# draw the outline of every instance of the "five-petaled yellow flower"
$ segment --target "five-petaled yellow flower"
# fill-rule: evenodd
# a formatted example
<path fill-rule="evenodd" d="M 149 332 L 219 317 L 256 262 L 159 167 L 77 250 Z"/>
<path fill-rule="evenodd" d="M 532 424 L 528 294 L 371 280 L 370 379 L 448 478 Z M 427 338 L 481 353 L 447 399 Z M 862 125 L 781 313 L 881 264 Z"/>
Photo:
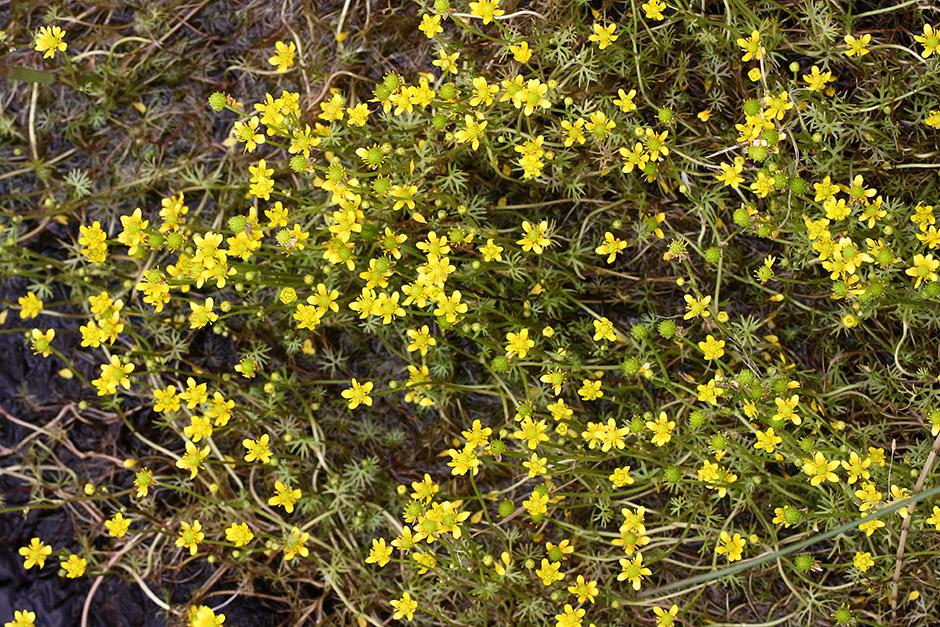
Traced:
<path fill-rule="evenodd" d="M 293 66 L 296 49 L 294 42 L 290 42 L 286 44 L 278 40 L 275 44 L 276 54 L 268 59 L 268 63 L 277 67 L 277 73 L 285 73 L 289 68 Z"/>
<path fill-rule="evenodd" d="M 366 563 L 374 563 L 383 568 L 389 561 L 392 553 L 392 548 L 386 545 L 386 542 L 384 538 L 372 539 L 372 546 L 366 559 Z"/>
<path fill-rule="evenodd" d="M 14 621 L 10 622 L 4 623 L 4 627 L 34 627 L 36 615 L 34 612 L 27 610 L 16 610 L 14 613 Z"/>
<path fill-rule="evenodd" d="M 80 558 L 75 554 L 71 554 L 67 560 L 62 560 L 60 563 L 68 578 L 72 579 L 80 577 L 84 574 L 87 563 L 86 559 Z"/>
<path fill-rule="evenodd" d="M 19 554 L 24 557 L 24 566 L 27 570 L 36 565 L 41 569 L 44 567 L 45 559 L 52 553 L 52 547 L 44 544 L 38 537 L 33 537 L 28 546 L 22 547 L 18 550 Z"/>
<path fill-rule="evenodd" d="M 940 37 L 930 24 L 925 24 L 923 28 L 923 35 L 914 35 L 915 41 L 922 44 L 924 48 L 922 55 L 923 58 L 927 58 L 938 51 L 938 47 L 940 47 Z"/>
<path fill-rule="evenodd" d="M 51 27 L 42 26 L 35 37 L 34 44 L 34 49 L 39 52 L 45 52 L 42 58 L 53 58 L 56 51 L 66 51 L 67 45 L 63 40 L 67 32 L 55 25 Z"/>
<path fill-rule="evenodd" d="M 269 498 L 268 504 L 272 506 L 280 506 L 284 507 L 287 513 L 292 513 L 296 502 L 301 496 L 301 489 L 293 489 L 288 485 L 283 484 L 279 481 L 275 481 L 275 495 Z"/>
<path fill-rule="evenodd" d="M 823 453 L 817 451 L 812 460 L 808 459 L 803 459 L 803 472 L 811 477 L 810 482 L 812 486 L 817 486 L 825 481 L 834 482 L 839 482 L 839 477 L 834 471 L 840 467 L 840 463 L 837 461 L 830 462 Z"/>
<path fill-rule="evenodd" d="M 341 392 L 342 397 L 348 400 L 348 405 L 349 409 L 354 409 L 361 405 L 371 406 L 373 401 L 370 394 L 373 388 L 373 384 L 370 380 L 360 384 L 354 377 L 351 381 L 352 387 L 346 389 Z"/>
<path fill-rule="evenodd" d="M 192 524 L 181 522 L 181 528 L 179 532 L 179 538 L 176 539 L 176 546 L 188 548 L 191 555 L 195 555 L 198 549 L 198 544 L 204 540 L 205 536 L 200 521 L 195 520 Z"/>
<path fill-rule="evenodd" d="M 399 620 L 403 618 L 410 622 L 413 619 L 414 613 L 417 609 L 418 605 L 416 600 L 412 599 L 408 592 L 404 592 L 399 600 L 392 600 L 390 603 L 395 611 L 393 615 L 393 620 Z"/>
<path fill-rule="evenodd" d="M 618 25 L 614 23 L 605 26 L 595 22 L 592 27 L 594 32 L 588 37 L 589 41 L 597 42 L 601 51 L 607 47 L 612 43 L 617 40 L 618 35 L 613 34 Z"/>
<path fill-rule="evenodd" d="M 720 542 L 715 550 L 716 554 L 725 554 L 729 562 L 737 561 L 741 559 L 746 542 L 738 532 L 732 536 L 723 530 L 720 535 Z"/>
<path fill-rule="evenodd" d="M 225 532 L 227 541 L 234 543 L 236 547 L 244 546 L 251 542 L 254 536 L 254 535 L 246 523 L 237 524 L 233 523 Z"/>
<path fill-rule="evenodd" d="M 845 35 L 844 40 L 847 45 L 845 52 L 846 56 L 863 56 L 869 52 L 865 47 L 871 40 L 871 35 L 867 33 L 856 39 L 856 38 L 850 34 Z"/>

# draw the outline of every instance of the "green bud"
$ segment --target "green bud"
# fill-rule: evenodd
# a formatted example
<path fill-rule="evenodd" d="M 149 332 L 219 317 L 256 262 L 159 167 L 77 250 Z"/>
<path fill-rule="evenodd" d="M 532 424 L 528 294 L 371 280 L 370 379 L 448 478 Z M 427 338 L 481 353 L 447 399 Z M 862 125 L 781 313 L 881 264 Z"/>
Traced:
<path fill-rule="evenodd" d="M 441 99 L 446 100 L 450 100 L 454 98 L 456 94 L 456 88 L 454 83 L 446 83 L 439 88 L 438 94 Z"/>
<path fill-rule="evenodd" d="M 748 155 L 753 161 L 760 162 L 764 161 L 767 158 L 768 154 L 766 147 L 759 145 L 755 145 L 753 144 L 748 147 Z"/>
<path fill-rule="evenodd" d="M 795 560 L 795 564 L 798 569 L 804 572 L 808 572 L 813 569 L 816 564 L 816 560 L 810 555 L 806 554 L 802 554 L 797 556 Z"/>
<path fill-rule="evenodd" d="M 240 215 L 230 217 L 228 221 L 228 225 L 230 230 L 236 233 L 244 231 L 247 225 L 248 221 L 246 216 Z"/>
<path fill-rule="evenodd" d="M 636 375 L 639 371 L 641 365 L 638 360 L 634 357 L 629 357 L 624 363 L 622 367 L 625 376 L 632 376 Z"/>
<path fill-rule="evenodd" d="M 661 336 L 666 339 L 671 339 L 675 334 L 677 330 L 677 326 L 675 320 L 663 320 L 658 326 L 658 331 Z"/>
<path fill-rule="evenodd" d="M 289 166 L 293 172 L 300 172 L 304 171 L 307 167 L 308 163 L 306 158 L 300 154 L 292 156 L 289 162 Z"/>
<path fill-rule="evenodd" d="M 224 109 L 226 104 L 226 98 L 224 94 L 220 92 L 214 92 L 209 96 L 208 101 L 209 104 L 212 109 L 218 112 Z"/>
<path fill-rule="evenodd" d="M 749 99 L 744 103 L 743 110 L 745 115 L 752 116 L 756 115 L 761 111 L 760 103 L 755 99 Z"/>
<path fill-rule="evenodd" d="M 805 194 L 808 188 L 808 185 L 805 180 L 798 176 L 789 179 L 788 183 L 790 191 L 798 195 Z"/>

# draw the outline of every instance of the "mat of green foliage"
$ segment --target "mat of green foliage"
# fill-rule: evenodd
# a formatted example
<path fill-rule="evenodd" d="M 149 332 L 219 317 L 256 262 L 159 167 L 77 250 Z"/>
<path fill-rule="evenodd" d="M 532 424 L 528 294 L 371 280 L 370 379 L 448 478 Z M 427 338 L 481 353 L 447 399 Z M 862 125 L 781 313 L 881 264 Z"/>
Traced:
<path fill-rule="evenodd" d="M 16 3 L 4 10 L 0 63 L 0 333 L 17 335 L 69 394 L 43 406 L 22 374 L 17 401 L 1 407 L 3 516 L 29 518 L 51 508 L 67 515 L 74 537 L 35 537 L 21 548 L 20 576 L 91 580 L 79 624 L 95 615 L 99 583 L 119 577 L 141 590 L 152 612 L 171 625 L 220 626 L 228 604 L 246 598 L 281 625 L 521 625 L 938 625 L 940 389 L 940 236 L 935 215 L 940 157 L 940 14 L 930 4 L 840 1 L 476 1 L 154 2 Z M 42 625 L 47 607 L 16 597 L 6 626 Z"/>

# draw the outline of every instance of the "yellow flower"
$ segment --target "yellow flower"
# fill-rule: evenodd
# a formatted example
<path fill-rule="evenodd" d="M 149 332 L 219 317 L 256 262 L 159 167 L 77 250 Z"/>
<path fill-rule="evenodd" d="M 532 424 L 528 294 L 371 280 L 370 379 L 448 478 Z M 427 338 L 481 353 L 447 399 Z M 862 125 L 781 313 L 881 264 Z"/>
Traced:
<path fill-rule="evenodd" d="M 619 562 L 623 571 L 617 577 L 617 581 L 630 581 L 634 590 L 640 590 L 642 578 L 652 574 L 650 569 L 643 566 L 643 557 L 641 553 L 637 553 L 636 557 L 631 560 L 626 558 L 621 558 Z"/>
<path fill-rule="evenodd" d="M 118 538 L 123 537 L 126 533 L 129 527 L 130 521 L 124 518 L 122 513 L 119 512 L 114 515 L 112 519 L 105 521 L 105 525 L 108 530 L 109 535 Z"/>
<path fill-rule="evenodd" d="M 564 607 L 563 613 L 555 615 L 556 627 L 581 627 L 582 623 L 582 619 L 586 613 L 586 610 L 582 608 L 575 609 L 569 604 L 565 604 Z"/>
<path fill-rule="evenodd" d="M 923 255 L 921 254 L 916 254 L 913 259 L 913 265 L 904 272 L 908 275 L 915 278 L 915 289 L 920 287 L 922 282 L 932 282 L 938 280 L 938 275 L 936 271 L 940 266 L 940 259 L 934 259 L 932 254 Z"/>
<path fill-rule="evenodd" d="M 669 420 L 665 412 L 661 412 L 657 421 L 647 421 L 645 427 L 654 433 L 651 441 L 655 446 L 660 447 L 668 443 L 672 437 L 672 432 L 676 425 L 675 421 Z"/>
<path fill-rule="evenodd" d="M 473 446 L 467 445 L 460 450 L 450 449 L 446 451 L 447 455 L 452 459 L 446 464 L 452 468 L 452 474 L 456 476 L 465 474 L 469 471 L 474 477 L 479 471 L 480 461 Z"/>
<path fill-rule="evenodd" d="M 764 450 L 768 453 L 773 453 L 776 445 L 782 443 L 782 438 L 775 434 L 774 428 L 769 428 L 764 432 L 758 431 L 756 434 L 757 442 L 755 442 L 754 447 L 759 450 Z"/>
<path fill-rule="evenodd" d="M 637 109 L 637 105 L 633 102 L 633 98 L 637 95 L 636 89 L 632 89 L 628 92 L 625 92 L 622 88 L 618 90 L 618 98 L 614 99 L 613 104 L 619 107 L 623 112 L 627 113 Z"/>
<path fill-rule="evenodd" d="M 30 545 L 18 549 L 18 553 L 24 557 L 24 568 L 28 570 L 36 564 L 41 570 L 44 566 L 45 560 L 52 552 L 52 547 L 44 544 L 38 537 L 31 538 Z"/>
<path fill-rule="evenodd" d="M 528 471 L 528 477 L 533 478 L 545 474 L 547 469 L 547 458 L 540 458 L 536 453 L 532 453 L 530 459 L 522 462 L 522 464 Z"/>
<path fill-rule="evenodd" d="M 499 8 L 500 0 L 480 0 L 475 2 L 470 2 L 469 6 L 471 10 L 471 15 L 482 18 L 483 24 L 488 24 L 496 17 L 504 15 L 505 11 Z"/>
<path fill-rule="evenodd" d="M 885 527 L 886 525 L 884 521 L 880 519 L 876 519 L 864 521 L 868 514 L 863 515 L 863 521 L 858 526 L 859 529 L 865 532 L 867 537 L 870 537 L 877 529 Z"/>
<path fill-rule="evenodd" d="M 940 531 L 940 507 L 936 506 L 933 506 L 932 515 L 926 519 L 926 523 L 934 525 L 937 530 Z"/>
<path fill-rule="evenodd" d="M 935 129 L 940 128 L 940 110 L 931 110 L 928 114 L 924 121 L 927 126 Z"/>
<path fill-rule="evenodd" d="M 270 462 L 272 454 L 269 447 L 269 434 L 264 434 L 258 440 L 244 439 L 243 446 L 248 450 L 244 458 L 246 462 L 258 461 L 264 465 Z"/>
<path fill-rule="evenodd" d="M 465 127 L 456 131 L 453 136 L 457 144 L 470 143 L 472 149 L 477 150 L 480 144 L 480 140 L 484 135 L 484 130 L 488 123 L 484 120 L 481 121 L 468 114 L 465 117 Z"/>
<path fill-rule="evenodd" d="M 604 394 L 601 388 L 602 384 L 601 380 L 592 381 L 588 379 L 584 379 L 581 388 L 579 388 L 578 393 L 584 401 L 590 401 L 596 400 L 603 397 Z"/>
<path fill-rule="evenodd" d="M 630 466 L 623 466 L 625 467 L 616 468 L 608 478 L 616 487 L 622 487 L 626 485 L 632 485 L 635 481 L 631 475 L 630 477 Z"/>
<path fill-rule="evenodd" d="M 235 543 L 234 544 L 238 547 L 244 546 L 251 542 L 254 536 L 252 532 L 246 523 L 237 524 L 233 523 L 225 532 L 227 541 Z"/>
<path fill-rule="evenodd" d="M 761 59 L 766 50 L 760 42 L 760 31 L 754 30 L 748 38 L 738 38 L 737 43 L 745 53 L 742 58 L 742 61 L 747 62 L 753 58 L 759 60 Z"/>
<path fill-rule="evenodd" d="M 392 551 L 391 547 L 387 546 L 384 538 L 374 539 L 372 541 L 372 546 L 365 562 L 370 564 L 375 563 L 380 567 L 384 567 L 389 562 Z"/>
<path fill-rule="evenodd" d="M 293 527 L 289 535 L 284 538 L 284 560 L 292 560 L 296 554 L 306 558 L 309 554 L 309 549 L 304 545 L 309 539 L 309 533 L 300 531 L 297 527 Z"/>
<path fill-rule="evenodd" d="M 389 602 L 395 611 L 393 615 L 393 620 L 399 620 L 403 618 L 410 622 L 413 618 L 415 612 L 418 606 L 416 600 L 412 599 L 408 592 L 404 592 L 399 600 L 393 600 Z"/>
<path fill-rule="evenodd" d="M 743 171 L 744 159 L 738 156 L 732 164 L 726 163 L 721 163 L 720 165 L 722 172 L 715 177 L 725 185 L 737 189 L 744 180 L 740 173 Z"/>
<path fill-rule="evenodd" d="M 695 299 L 690 293 L 683 296 L 686 303 L 687 312 L 682 319 L 686 320 L 693 319 L 698 316 L 705 318 L 710 317 L 710 311 L 707 309 L 712 299 L 710 295 L 706 295 L 700 299 Z"/>
<path fill-rule="evenodd" d="M 352 387 L 346 389 L 341 392 L 342 397 L 348 400 L 348 405 L 349 409 L 356 409 L 360 404 L 368 406 L 372 406 L 372 400 L 370 393 L 373 388 L 373 382 L 367 381 L 361 384 L 354 378 L 351 381 Z"/>
<path fill-rule="evenodd" d="M 254 116 L 245 122 L 235 122 L 233 126 L 232 133 L 238 143 L 246 143 L 245 151 L 249 153 L 253 152 L 258 145 L 265 143 L 266 138 L 264 134 L 257 131 L 260 121 L 258 117 Z"/>
<path fill-rule="evenodd" d="M 808 83 L 808 89 L 811 91 L 820 91 L 824 89 L 827 82 L 831 82 L 835 80 L 832 75 L 831 71 L 820 72 L 818 65 L 812 65 L 810 74 L 805 74 L 801 77 Z"/>
<path fill-rule="evenodd" d="M 58 26 L 54 26 L 50 27 L 42 26 L 35 37 L 34 44 L 34 49 L 39 52 L 45 52 L 42 58 L 53 58 L 56 51 L 66 51 L 67 45 L 63 40 L 67 33 Z"/>
<path fill-rule="evenodd" d="M 525 40 L 518 45 L 510 45 L 509 49 L 516 61 L 520 63 L 527 63 L 530 59 L 532 55 L 532 51 Z"/>
<path fill-rule="evenodd" d="M 938 46 L 940 46 L 940 38 L 937 33 L 930 24 L 925 24 L 923 28 L 923 35 L 914 35 L 915 42 L 916 41 L 924 46 L 924 51 L 921 56 L 926 59 L 938 50 Z"/>
<path fill-rule="evenodd" d="M 866 480 L 870 479 L 870 472 L 867 470 L 873 461 L 869 458 L 862 459 L 855 451 L 851 451 L 849 460 L 843 460 L 841 463 L 842 467 L 848 472 L 848 484 L 855 484 L 859 479 Z"/>
<path fill-rule="evenodd" d="M 105 261 L 107 257 L 107 233 L 101 228 L 100 224 L 97 220 L 89 227 L 80 224 L 80 236 L 77 242 L 83 247 L 81 252 L 91 263 L 101 263 Z"/>
<path fill-rule="evenodd" d="M 286 44 L 278 40 L 275 44 L 276 54 L 268 59 L 268 63 L 277 67 L 277 73 L 285 73 L 289 68 L 293 66 L 296 49 L 294 42 L 290 42 Z"/>
<path fill-rule="evenodd" d="M 346 109 L 348 120 L 348 124 L 351 126 L 364 127 L 370 114 L 370 110 L 367 104 L 363 103 L 357 103 L 354 107 Z"/>
<path fill-rule="evenodd" d="M 4 623 L 4 627 L 34 627 L 36 615 L 35 613 L 27 610 L 16 610 L 14 613 L 14 621 Z"/>
<path fill-rule="evenodd" d="M 218 314 L 213 312 L 214 304 L 213 298 L 210 297 L 205 299 L 203 304 L 192 301 L 189 304 L 192 310 L 189 317 L 190 329 L 199 329 L 218 320 Z"/>
<path fill-rule="evenodd" d="M 136 493 L 137 498 L 142 498 L 147 496 L 151 487 L 155 484 L 151 469 L 143 468 L 135 474 L 134 486 L 138 489 Z"/>
<path fill-rule="evenodd" d="M 585 129 L 599 140 L 606 139 L 611 131 L 616 127 L 616 123 L 612 120 L 608 120 L 603 112 L 592 112 L 589 116 L 589 121 L 585 123 Z"/>
<path fill-rule="evenodd" d="M 512 436 L 517 439 L 526 441 L 527 445 L 530 450 L 535 450 L 541 442 L 549 440 L 549 438 L 545 433 L 547 427 L 544 420 L 533 421 L 531 417 L 526 417 L 521 422 L 518 431 L 513 432 Z"/>
<path fill-rule="evenodd" d="M 844 36 L 844 40 L 847 45 L 845 52 L 846 56 L 863 56 L 869 52 L 865 47 L 871 40 L 871 34 L 865 34 L 857 39 L 850 34 Z"/>
<path fill-rule="evenodd" d="M 204 540 L 205 535 L 202 529 L 201 524 L 197 519 L 191 524 L 181 521 L 181 528 L 179 534 L 180 537 L 176 539 L 176 546 L 181 547 L 189 548 L 191 555 L 195 555 L 198 549 L 198 544 Z"/>
<path fill-rule="evenodd" d="M 457 63 L 460 53 L 456 52 L 450 55 L 442 48 L 439 51 L 437 60 L 432 61 L 432 65 L 439 67 L 444 74 L 448 73 L 457 74 L 458 72 Z"/>
<path fill-rule="evenodd" d="M 674 604 L 668 611 L 658 607 L 653 607 L 654 614 L 656 615 L 657 627 L 674 627 L 674 620 L 677 615 L 679 610 L 678 605 Z"/>
<path fill-rule="evenodd" d="M 561 562 L 555 561 L 549 561 L 548 559 L 542 558 L 540 565 L 540 567 L 535 570 L 535 574 L 542 579 L 542 583 L 546 586 L 550 586 L 556 581 L 564 580 L 565 574 L 560 572 Z"/>
<path fill-rule="evenodd" d="M 588 41 L 597 42 L 599 46 L 599 49 L 603 50 L 612 43 L 617 40 L 618 36 L 613 34 L 617 26 L 616 22 L 606 26 L 596 23 L 592 24 L 593 33 L 588 37 Z"/>
<path fill-rule="evenodd" d="M 507 357 L 517 354 L 520 359 L 525 358 L 529 350 L 535 346 L 535 342 L 529 338 L 529 332 L 527 328 L 523 328 L 519 333 L 508 332 L 506 336 L 506 353 Z"/>
<path fill-rule="evenodd" d="M 698 343 L 699 348 L 704 352 L 704 359 L 709 360 L 718 359 L 724 355 L 725 340 L 717 340 L 710 334 L 706 336 L 706 340 Z"/>
<path fill-rule="evenodd" d="M 830 462 L 823 453 L 817 451 L 812 460 L 808 459 L 803 459 L 803 472 L 811 477 L 810 482 L 812 486 L 817 486 L 825 481 L 836 482 L 840 481 L 838 475 L 833 472 L 840 467 L 840 463 L 837 461 Z"/>
<path fill-rule="evenodd" d="M 788 420 L 793 424 L 798 426 L 802 423 L 802 419 L 796 412 L 796 408 L 799 403 L 799 395 L 793 394 L 789 399 L 780 397 L 775 398 L 775 403 L 778 411 L 772 417 L 773 420 Z"/>
<path fill-rule="evenodd" d="M 593 323 L 595 331 L 593 338 L 595 342 L 602 340 L 612 341 L 616 341 L 616 334 L 613 327 L 613 323 L 605 317 L 603 317 L 599 320 L 594 320 Z"/>
<path fill-rule="evenodd" d="M 32 340 L 32 350 L 34 354 L 42 355 L 43 357 L 47 357 L 52 353 L 51 343 L 55 335 L 55 329 L 50 329 L 45 332 L 42 332 L 35 328 L 31 330 L 30 336 Z"/>
<path fill-rule="evenodd" d="M 737 532 L 733 537 L 723 530 L 720 535 L 720 543 L 715 550 L 716 554 L 725 554 L 729 562 L 737 561 L 741 559 L 746 542 Z"/>
<path fill-rule="evenodd" d="M 870 552 L 856 552 L 853 558 L 853 566 L 858 570 L 863 573 L 870 569 L 875 563 Z"/>
<path fill-rule="evenodd" d="M 666 4 L 658 0 L 647 0 L 649 1 L 641 5 L 641 9 L 643 9 L 645 13 L 645 18 L 660 21 L 664 19 L 662 11 L 666 8 Z"/>
<path fill-rule="evenodd" d="M 544 248 L 551 246 L 552 242 L 547 236 L 548 228 L 548 222 L 544 220 L 538 224 L 534 225 L 527 221 L 523 221 L 522 228 L 524 232 L 524 237 L 516 242 L 526 252 L 532 251 L 538 254 L 542 254 Z"/>
<path fill-rule="evenodd" d="M 441 15 L 434 15 L 424 14 L 422 17 L 422 21 L 418 28 L 422 32 L 426 35 L 428 39 L 433 39 L 436 34 L 444 32 L 441 26 Z"/>
<path fill-rule="evenodd" d="M 607 255 L 607 263 L 612 264 L 615 260 L 618 254 L 624 250 L 627 246 L 626 242 L 615 237 L 612 233 L 608 231 L 605 234 L 603 243 L 594 250 L 599 255 Z"/>
<path fill-rule="evenodd" d="M 43 308 L 43 303 L 33 292 L 28 292 L 25 297 L 19 297 L 18 302 L 21 309 L 19 314 L 21 319 L 31 319 L 37 317 L 41 312 Z"/>
<path fill-rule="evenodd" d="M 283 484 L 279 481 L 275 481 L 275 494 L 268 499 L 268 504 L 272 506 L 280 506 L 284 507 L 287 513 L 292 513 L 296 502 L 301 496 L 301 489 L 293 489 L 288 485 Z"/>
<path fill-rule="evenodd" d="M 71 554 L 67 560 L 63 560 L 59 563 L 65 571 L 68 578 L 72 579 L 80 577 L 84 574 L 86 568 L 87 562 L 84 558 L 79 558 L 76 554 Z"/>
<path fill-rule="evenodd" d="M 178 468 L 191 471 L 191 479 L 194 479 L 198 471 L 201 467 L 203 461 L 210 451 L 210 447 L 207 446 L 200 450 L 191 441 L 186 441 L 185 452 L 183 456 L 175 463 Z"/>
<path fill-rule="evenodd" d="M 586 581 L 582 575 L 578 575 L 576 581 L 566 589 L 568 592 L 577 596 L 578 603 L 582 603 L 586 601 L 593 603 L 595 598 L 598 594 L 598 589 L 596 581 Z"/>

